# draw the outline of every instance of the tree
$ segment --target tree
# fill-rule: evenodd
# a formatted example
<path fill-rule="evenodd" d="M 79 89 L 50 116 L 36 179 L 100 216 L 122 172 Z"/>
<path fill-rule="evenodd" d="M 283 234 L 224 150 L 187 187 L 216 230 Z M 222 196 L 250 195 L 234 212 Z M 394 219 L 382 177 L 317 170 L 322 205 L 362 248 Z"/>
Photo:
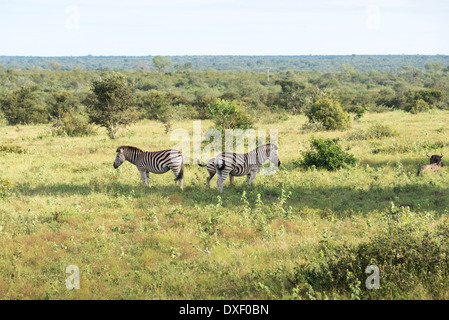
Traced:
<path fill-rule="evenodd" d="M 350 115 L 342 110 L 339 102 L 333 100 L 328 98 L 324 98 L 316 101 L 312 106 L 310 110 L 306 114 L 306 115 L 311 123 L 321 123 L 325 129 L 330 130 L 341 130 L 349 128 L 351 125 L 352 120 Z"/>
<path fill-rule="evenodd" d="M 425 64 L 425 68 L 426 72 L 438 72 L 442 70 L 444 66 L 442 62 L 429 62 Z"/>
<path fill-rule="evenodd" d="M 27 86 L 15 90 L 0 101 L 0 106 L 6 119 L 10 125 L 43 123 L 47 122 L 48 118 L 47 110 L 42 102 L 38 93 L 39 86 Z"/>
<path fill-rule="evenodd" d="M 61 64 L 55 61 L 51 61 L 49 65 L 49 68 L 54 71 L 57 71 L 61 69 Z"/>
<path fill-rule="evenodd" d="M 88 103 L 88 112 L 91 122 L 98 125 L 106 128 L 111 139 L 115 139 L 119 129 L 135 122 L 138 118 L 138 114 L 135 105 L 135 101 L 130 88 L 122 74 L 113 72 L 104 77 L 93 81 L 91 91 L 92 89 L 93 95 Z"/>
<path fill-rule="evenodd" d="M 170 131 L 174 112 L 172 104 L 168 95 L 163 93 L 156 90 L 151 90 L 143 96 L 139 105 L 144 112 L 144 116 L 148 119 L 155 119 L 160 121 L 164 124 L 166 133 Z"/>
<path fill-rule="evenodd" d="M 48 110 L 51 118 L 55 119 L 56 123 L 61 123 L 63 118 L 67 113 L 74 112 L 78 112 L 80 107 L 80 103 L 78 99 L 74 96 L 72 91 L 59 91 L 61 92 L 56 92 L 52 94 L 48 103 Z"/>
<path fill-rule="evenodd" d="M 172 61 L 160 55 L 156 56 L 152 59 L 154 65 L 158 71 L 159 72 L 163 72 L 172 65 Z"/>
<path fill-rule="evenodd" d="M 223 132 L 227 129 L 247 129 L 251 128 L 253 124 L 253 120 L 246 113 L 240 102 L 235 100 L 230 101 L 226 100 L 218 99 L 215 102 L 209 105 L 208 108 L 217 129 Z"/>
<path fill-rule="evenodd" d="M 88 118 L 84 111 L 84 109 L 79 100 L 73 93 L 72 91 L 62 91 L 60 92 L 56 92 L 51 95 L 48 104 L 48 112 L 54 123 L 52 130 L 52 135 L 82 136 L 87 136 L 95 133 L 93 126 L 88 123 Z"/>
<path fill-rule="evenodd" d="M 287 80 L 278 80 L 274 83 L 281 86 L 282 91 L 280 94 L 280 102 L 284 107 L 286 109 L 290 111 L 294 114 L 298 113 L 306 103 L 305 86 L 304 84 L 293 81 Z"/>

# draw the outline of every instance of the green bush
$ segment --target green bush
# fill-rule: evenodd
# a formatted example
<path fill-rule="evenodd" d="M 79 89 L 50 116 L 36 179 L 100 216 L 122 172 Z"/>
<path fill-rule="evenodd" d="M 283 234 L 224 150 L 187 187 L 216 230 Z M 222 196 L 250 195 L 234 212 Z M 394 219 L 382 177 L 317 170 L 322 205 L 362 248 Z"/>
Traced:
<path fill-rule="evenodd" d="M 171 103 L 169 97 L 165 94 L 159 91 L 155 90 L 151 90 L 142 95 L 138 104 L 140 109 L 143 111 L 143 116 L 148 119 L 156 120 L 160 120 L 165 114 L 171 112 Z"/>
<path fill-rule="evenodd" d="M 339 144 L 339 139 L 331 139 L 317 138 L 311 137 L 310 144 L 311 150 L 303 152 L 303 158 L 299 165 L 306 168 L 312 167 L 330 170 L 335 170 L 344 167 L 354 166 L 358 160 L 351 154 L 344 151 Z"/>
<path fill-rule="evenodd" d="M 24 149 L 20 146 L 16 145 L 0 145 L 0 152 L 9 153 L 17 153 L 19 154 L 24 153 Z"/>
<path fill-rule="evenodd" d="M 7 179 L 5 179 L 0 177 L 0 198 L 7 197 L 5 196 L 9 195 L 11 188 L 11 182 Z"/>
<path fill-rule="evenodd" d="M 216 96 L 203 93 L 205 94 L 197 94 L 192 104 L 195 108 L 198 115 L 198 118 L 202 120 L 205 119 L 210 119 L 211 115 L 209 111 L 209 105 L 214 104 L 217 98 Z"/>
<path fill-rule="evenodd" d="M 88 136 L 96 134 L 95 128 L 89 122 L 88 117 L 83 114 L 79 113 L 69 112 L 71 113 L 64 114 L 60 121 L 55 124 L 52 129 L 52 134 L 56 136 L 64 136 L 77 137 Z"/>
<path fill-rule="evenodd" d="M 419 99 L 414 101 L 407 107 L 407 111 L 413 114 L 416 114 L 422 112 L 428 111 L 432 108 L 431 107 L 427 102 L 422 99 Z"/>
<path fill-rule="evenodd" d="M 359 140 L 376 139 L 380 139 L 390 137 L 397 136 L 397 134 L 396 130 L 392 129 L 390 126 L 382 124 L 376 124 L 372 125 L 366 130 L 361 129 L 355 130 L 349 133 L 347 139 L 350 140 Z"/>
<path fill-rule="evenodd" d="M 449 286 L 449 243 L 447 239 L 449 226 L 447 220 L 437 223 L 435 227 L 430 229 L 427 219 L 414 214 L 403 208 L 399 209 L 392 206 L 388 213 L 388 224 L 387 228 L 375 234 L 368 240 L 355 246 L 323 242 L 321 249 L 324 258 L 314 265 L 304 265 L 296 267 L 295 276 L 297 283 L 306 282 L 315 291 L 328 292 L 335 291 L 350 294 L 352 299 L 357 292 L 357 298 L 381 297 L 400 298 L 406 298 L 409 291 L 421 288 L 426 288 L 422 294 L 430 298 L 444 298 Z M 365 281 L 369 275 L 365 273 L 366 269 L 370 264 L 379 268 L 380 290 L 366 290 Z"/>
<path fill-rule="evenodd" d="M 0 109 L 0 126 L 3 126 L 8 124 L 8 122 L 2 111 Z"/>
<path fill-rule="evenodd" d="M 315 123 L 322 123 L 323 127 L 327 130 L 344 130 L 350 127 L 352 122 L 351 116 L 341 108 L 340 103 L 331 99 L 327 98 L 323 98 L 318 100 L 313 104 L 308 112 L 306 112 L 306 116 L 308 117 L 310 122 Z"/>
<path fill-rule="evenodd" d="M 354 114 L 354 119 L 357 120 L 361 118 L 368 110 L 369 112 L 369 107 L 365 107 L 360 105 L 353 105 L 348 108 L 347 107 L 347 112 Z"/>
<path fill-rule="evenodd" d="M 218 130 L 223 131 L 229 129 L 250 129 L 253 125 L 253 121 L 250 117 L 245 111 L 240 102 L 235 100 L 227 101 L 229 100 L 216 99 L 215 102 L 209 105 L 208 108 L 215 125 Z"/>
<path fill-rule="evenodd" d="M 368 139 L 379 139 L 388 137 L 392 137 L 397 135 L 397 132 L 393 129 L 387 125 L 381 124 L 374 124 L 367 129 L 367 133 L 366 134 Z"/>
<path fill-rule="evenodd" d="M 44 123 L 48 121 L 48 114 L 44 104 L 42 102 L 39 93 L 39 86 L 29 86 L 27 87 L 22 87 L 10 93 L 0 100 L 0 107 L 6 119 L 10 125 Z"/>

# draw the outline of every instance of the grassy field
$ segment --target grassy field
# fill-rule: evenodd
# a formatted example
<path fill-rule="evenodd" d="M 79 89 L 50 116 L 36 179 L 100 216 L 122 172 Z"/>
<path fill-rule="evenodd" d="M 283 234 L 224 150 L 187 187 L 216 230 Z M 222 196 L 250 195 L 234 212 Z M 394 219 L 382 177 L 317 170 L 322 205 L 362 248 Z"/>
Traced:
<path fill-rule="evenodd" d="M 439 174 L 431 173 L 416 177 L 418 166 L 429 162 L 425 152 L 449 154 L 449 111 L 435 111 L 415 115 L 398 111 L 378 114 L 367 114 L 348 131 L 308 132 L 303 127 L 305 116 L 291 116 L 286 119 L 267 119 L 256 124 L 259 129 L 279 129 L 279 155 L 283 166 L 272 176 L 257 175 L 254 187 L 247 188 L 245 178 L 236 178 L 234 188 L 227 181 L 221 196 L 216 191 L 216 177 L 212 181 L 210 190 L 205 185 L 208 171 L 195 165 L 186 165 L 182 192 L 174 186 L 172 173 L 151 176 L 152 189 L 143 188 L 138 171 L 131 163 L 125 163 L 116 171 L 112 165 L 118 145 L 133 145 L 145 150 L 159 150 L 173 146 L 161 123 L 142 121 L 122 132 L 118 139 L 111 141 L 101 129 L 95 136 L 81 138 L 53 137 L 46 125 L 0 127 L 0 208 L 0 299 L 374 299 L 448 299 L 449 295 L 447 256 L 449 175 L 443 166 Z M 360 160 L 356 167 L 333 172 L 300 168 L 296 165 L 312 136 L 340 138 L 340 143 Z M 380 290 L 367 290 L 365 268 L 371 263 L 380 267 Z M 66 268 L 69 264 L 79 266 L 80 290 L 66 289 Z M 377 124 L 388 125 L 396 134 L 389 137 L 374 137 L 367 134 Z M 192 121 L 174 122 L 173 128 L 192 130 Z M 203 120 L 202 127 L 207 128 L 213 124 Z"/>

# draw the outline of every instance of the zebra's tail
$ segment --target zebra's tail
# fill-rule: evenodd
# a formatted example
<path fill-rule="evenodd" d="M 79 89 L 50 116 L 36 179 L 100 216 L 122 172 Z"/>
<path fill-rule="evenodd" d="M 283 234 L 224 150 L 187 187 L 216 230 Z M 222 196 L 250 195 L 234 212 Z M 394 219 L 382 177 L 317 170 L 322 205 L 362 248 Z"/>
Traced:
<path fill-rule="evenodd" d="M 202 163 L 198 160 L 197 164 L 201 167 L 205 167 L 208 165 L 206 164 L 200 164 Z"/>

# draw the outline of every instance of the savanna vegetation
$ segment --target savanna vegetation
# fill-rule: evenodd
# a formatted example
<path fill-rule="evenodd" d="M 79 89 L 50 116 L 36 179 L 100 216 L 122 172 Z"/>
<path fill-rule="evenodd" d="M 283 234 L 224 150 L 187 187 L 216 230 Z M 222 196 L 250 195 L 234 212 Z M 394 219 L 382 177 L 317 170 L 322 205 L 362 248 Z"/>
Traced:
<path fill-rule="evenodd" d="M 403 67 L 399 72 L 375 71 L 361 72 L 347 64 L 334 72 L 296 71 L 263 72 L 195 71 L 187 67 L 170 72 L 175 65 L 159 58 L 159 70 L 113 71 L 64 70 L 54 64 L 52 70 L 0 70 L 0 273 L 0 298 L 6 299 L 449 299 L 448 174 L 444 166 L 438 173 L 429 172 L 417 177 L 417 167 L 429 161 L 425 152 L 449 154 L 448 66 L 428 64 L 426 68 Z M 180 128 L 192 133 L 192 120 L 200 120 L 203 131 L 209 128 L 278 129 L 281 166 L 274 175 L 258 175 L 253 186 L 247 187 L 244 178 L 235 178 L 235 187 L 226 183 L 222 194 L 218 194 L 213 180 L 210 189 L 206 188 L 207 171 L 193 163 L 185 166 L 183 191 L 175 187 L 171 174 L 150 175 L 152 189 L 144 188 L 135 167 L 128 162 L 115 171 L 112 165 L 118 145 L 133 145 L 145 150 L 160 150 L 173 147 L 170 131 Z M 80 290 L 67 290 L 65 269 L 74 264 L 80 269 Z M 368 265 L 376 265 L 380 271 L 380 289 L 368 290 L 365 285 Z"/>

